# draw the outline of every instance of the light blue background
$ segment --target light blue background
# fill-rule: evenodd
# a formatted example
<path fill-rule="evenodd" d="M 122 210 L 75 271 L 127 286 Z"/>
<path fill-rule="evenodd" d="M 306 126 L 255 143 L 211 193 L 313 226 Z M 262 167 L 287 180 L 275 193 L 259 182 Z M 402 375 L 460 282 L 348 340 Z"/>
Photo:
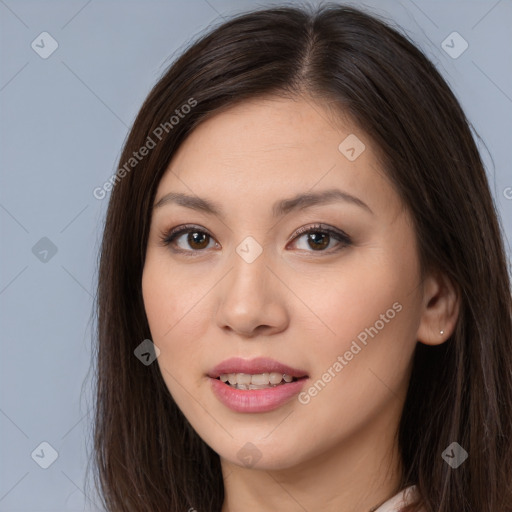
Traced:
<path fill-rule="evenodd" d="M 149 90 L 176 54 L 206 28 L 239 11 L 280 3 L 230 0 L 115 1 L 95 0 L 85 2 L 0 0 L 1 58 L 0 77 L 1 183 L 0 187 L 1 257 L 0 290 L 2 347 L 1 366 L 0 427 L 1 436 L 0 511 L 62 511 L 97 510 L 91 490 L 84 488 L 87 452 L 91 445 L 91 360 L 94 326 L 91 320 L 101 228 L 109 196 L 99 201 L 91 193 L 114 173 L 126 133 Z M 492 190 L 509 240 L 512 232 L 512 187 L 512 91 L 512 1 L 382 1 L 352 2 L 353 6 L 366 6 L 401 25 L 436 64 L 454 90 L 475 129 L 483 139 L 495 164 L 480 142 Z M 449 57 L 440 44 L 453 31 L 459 32 L 470 46 L 457 60 Z M 30 46 L 42 31 L 50 33 L 60 46 L 48 59 L 42 59 Z M 44 440 L 54 447 L 59 456 L 47 470 L 39 467 L 30 455 Z M 31 248 L 45 236 L 57 246 L 57 253 L 45 263 L 34 255 Z"/>

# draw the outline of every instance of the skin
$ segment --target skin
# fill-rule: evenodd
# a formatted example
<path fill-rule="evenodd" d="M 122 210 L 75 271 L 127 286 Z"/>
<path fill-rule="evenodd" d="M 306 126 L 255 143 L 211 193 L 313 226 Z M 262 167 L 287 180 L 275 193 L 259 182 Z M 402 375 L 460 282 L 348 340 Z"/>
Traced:
<path fill-rule="evenodd" d="M 457 292 L 445 276 L 432 273 L 421 279 L 415 234 L 409 215 L 379 164 L 378 151 L 368 136 L 345 116 L 334 121 L 331 110 L 307 97 L 289 99 L 270 97 L 245 102 L 217 114 L 197 127 L 179 148 L 159 184 L 155 204 L 168 192 L 181 192 L 215 201 L 226 211 L 224 219 L 172 203 L 153 210 L 142 284 L 144 302 L 153 340 L 161 352 L 157 362 L 170 393 L 194 429 L 221 457 L 225 491 L 224 512 L 323 510 L 341 512 L 365 512 L 396 494 L 401 466 L 395 437 L 410 375 L 413 352 L 417 342 L 433 345 L 445 342 L 452 333 L 458 312 Z M 307 405 L 294 398 L 276 410 L 251 414 L 234 412 L 221 403 L 211 391 L 207 374 L 218 363 L 230 357 L 269 357 L 307 372 L 310 378 L 304 389 L 315 383 L 349 348 L 359 333 L 374 325 L 397 302 L 403 307 Z M 274 202 L 300 193 L 338 188 L 362 199 L 374 213 L 349 202 L 333 202 L 295 211 L 275 220 L 270 212 Z M 192 224 L 212 235 L 191 246 L 182 233 L 173 245 L 197 256 L 187 257 L 160 243 L 167 230 L 183 224 Z M 352 238 L 352 245 L 344 245 L 331 236 L 320 250 L 307 235 L 294 235 L 297 229 L 318 223 L 342 230 Z M 353 132 L 367 147 L 355 161 L 350 161 L 337 148 Z M 235 250 L 247 236 L 253 236 L 264 252 L 249 264 Z M 248 441 L 255 445 L 261 458 L 248 467 L 236 455 Z"/>

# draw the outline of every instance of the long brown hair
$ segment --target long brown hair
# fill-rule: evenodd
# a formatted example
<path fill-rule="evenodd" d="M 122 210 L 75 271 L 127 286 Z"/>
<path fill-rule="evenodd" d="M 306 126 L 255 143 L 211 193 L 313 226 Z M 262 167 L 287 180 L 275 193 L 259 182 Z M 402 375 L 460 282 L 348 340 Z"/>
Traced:
<path fill-rule="evenodd" d="M 383 167 L 413 219 L 423 271 L 437 269 L 449 277 L 460 291 L 460 311 L 455 331 L 447 342 L 434 347 L 417 343 L 411 380 L 397 435 L 403 464 L 401 488 L 416 483 L 426 512 L 512 512 L 512 349 L 511 294 L 501 230 L 483 165 L 466 117 L 453 93 L 434 66 L 409 39 L 374 16 L 353 8 L 327 3 L 319 8 L 285 6 L 240 14 L 202 36 L 173 63 L 148 95 L 126 140 L 111 193 L 101 246 L 97 300 L 97 381 L 94 432 L 95 483 L 108 511 L 183 512 L 189 510 L 220 512 L 224 493 L 219 456 L 196 434 L 171 397 L 156 364 L 145 366 L 134 355 L 135 348 L 151 336 L 143 304 L 141 282 L 153 202 L 159 181 L 184 138 L 203 120 L 238 102 L 261 95 L 296 96 L 303 93 L 322 100 L 340 113 L 348 114 L 373 141 L 382 156 Z M 470 454 L 467 460 L 455 470 L 442 459 L 442 452 L 455 440 Z M 145 145 L 148 149 L 144 157 L 130 160 Z"/>

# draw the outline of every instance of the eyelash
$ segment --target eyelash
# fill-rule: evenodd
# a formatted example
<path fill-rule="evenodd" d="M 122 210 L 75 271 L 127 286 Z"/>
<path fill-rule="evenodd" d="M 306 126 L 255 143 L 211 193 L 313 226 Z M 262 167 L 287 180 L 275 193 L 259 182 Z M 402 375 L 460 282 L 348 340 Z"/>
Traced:
<path fill-rule="evenodd" d="M 327 227 L 321 224 L 314 224 L 316 225 L 300 228 L 295 232 L 291 241 L 304 235 L 311 233 L 319 233 L 329 235 L 338 241 L 340 245 L 339 248 L 315 251 L 311 250 L 305 252 L 316 252 L 332 254 L 333 252 L 337 252 L 346 247 L 352 245 L 352 240 L 347 234 L 342 231 Z M 161 245 L 168 247 L 181 235 L 186 233 L 195 232 L 207 235 L 213 239 L 213 236 L 205 230 L 201 229 L 194 225 L 185 225 L 173 228 L 165 232 L 161 233 Z M 186 250 L 173 247 L 172 252 L 181 253 L 191 257 L 195 257 L 194 253 L 203 253 L 206 249 L 196 250 Z"/>

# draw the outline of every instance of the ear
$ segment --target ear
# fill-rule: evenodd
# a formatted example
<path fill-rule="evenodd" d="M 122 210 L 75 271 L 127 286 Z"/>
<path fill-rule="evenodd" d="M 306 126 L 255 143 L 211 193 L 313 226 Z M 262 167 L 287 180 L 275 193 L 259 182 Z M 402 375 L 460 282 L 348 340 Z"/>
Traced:
<path fill-rule="evenodd" d="M 428 345 L 438 345 L 445 342 L 453 333 L 459 313 L 460 299 L 460 293 L 458 287 L 446 276 L 440 272 L 433 272 L 426 277 L 423 284 L 423 308 L 417 333 L 417 340 L 422 343 Z"/>

